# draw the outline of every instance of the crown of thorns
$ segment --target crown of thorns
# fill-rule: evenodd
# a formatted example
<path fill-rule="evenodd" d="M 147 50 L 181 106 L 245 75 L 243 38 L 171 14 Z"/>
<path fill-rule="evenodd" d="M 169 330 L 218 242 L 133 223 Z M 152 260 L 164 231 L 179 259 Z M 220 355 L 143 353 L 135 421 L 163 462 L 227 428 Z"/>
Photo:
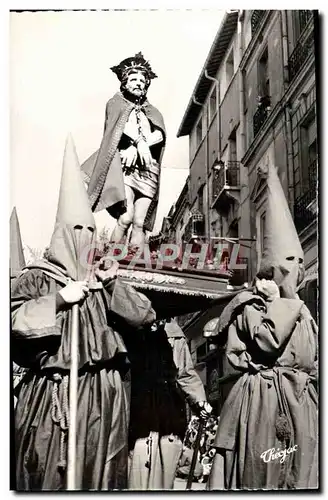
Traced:
<path fill-rule="evenodd" d="M 115 73 L 121 82 L 125 74 L 129 71 L 133 69 L 137 71 L 138 70 L 144 71 L 147 75 L 149 79 L 157 78 L 157 76 L 152 70 L 150 65 L 148 61 L 146 61 L 142 53 L 140 52 L 133 57 L 130 57 L 125 59 L 119 63 L 119 65 L 109 68 Z"/>

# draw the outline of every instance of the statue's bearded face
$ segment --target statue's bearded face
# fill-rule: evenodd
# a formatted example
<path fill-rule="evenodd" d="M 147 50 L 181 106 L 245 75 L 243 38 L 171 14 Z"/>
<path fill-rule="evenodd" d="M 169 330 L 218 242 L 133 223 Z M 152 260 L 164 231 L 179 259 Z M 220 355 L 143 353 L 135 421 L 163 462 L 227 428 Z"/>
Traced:
<path fill-rule="evenodd" d="M 136 71 L 129 74 L 128 73 L 127 79 L 125 85 L 125 89 L 131 94 L 137 97 L 140 97 L 144 92 L 145 94 L 146 86 L 146 78 L 144 74 L 140 71 Z"/>

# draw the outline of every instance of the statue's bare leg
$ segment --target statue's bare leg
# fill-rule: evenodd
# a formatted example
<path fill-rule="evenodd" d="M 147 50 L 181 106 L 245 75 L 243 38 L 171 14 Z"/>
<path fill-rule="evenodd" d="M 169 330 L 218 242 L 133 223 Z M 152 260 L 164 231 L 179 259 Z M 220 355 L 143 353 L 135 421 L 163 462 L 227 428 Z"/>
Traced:
<path fill-rule="evenodd" d="M 129 186 L 125 185 L 125 191 L 127 203 L 127 209 L 125 213 L 120 216 L 114 229 L 111 236 L 111 241 L 118 243 L 123 243 L 126 236 L 128 230 L 133 220 L 134 210 L 135 193 L 133 189 Z"/>
<path fill-rule="evenodd" d="M 132 246 L 136 246 L 143 249 L 145 238 L 145 233 L 143 228 L 146 215 L 151 202 L 151 198 L 145 197 L 144 196 L 137 199 L 134 204 L 134 210 L 130 243 Z"/>

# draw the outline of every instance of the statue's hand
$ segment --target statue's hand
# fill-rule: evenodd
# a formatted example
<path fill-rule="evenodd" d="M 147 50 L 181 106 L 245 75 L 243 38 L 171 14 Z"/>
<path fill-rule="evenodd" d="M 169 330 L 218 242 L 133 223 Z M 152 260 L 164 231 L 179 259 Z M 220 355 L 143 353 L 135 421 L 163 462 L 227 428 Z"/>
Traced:
<path fill-rule="evenodd" d="M 137 149 L 141 160 L 142 165 L 146 165 L 144 166 L 149 167 L 152 165 L 152 156 L 148 145 L 145 140 L 140 140 L 137 145 Z"/>
<path fill-rule="evenodd" d="M 261 280 L 257 278 L 255 284 L 255 286 L 257 293 L 264 297 L 267 301 L 272 301 L 280 297 L 280 294 L 279 289 L 275 282 L 272 280 L 261 279 Z"/>
<path fill-rule="evenodd" d="M 95 271 L 95 275 L 102 283 L 107 282 L 112 280 L 116 278 L 117 276 L 118 271 L 119 267 L 119 263 L 116 260 L 108 258 L 103 258 L 99 263 L 99 264 Z"/>
<path fill-rule="evenodd" d="M 137 149 L 135 146 L 131 145 L 125 150 L 121 150 L 120 152 L 121 160 L 123 167 L 125 167 L 130 168 L 130 167 L 135 165 L 137 158 L 137 153 L 138 155 Z"/>

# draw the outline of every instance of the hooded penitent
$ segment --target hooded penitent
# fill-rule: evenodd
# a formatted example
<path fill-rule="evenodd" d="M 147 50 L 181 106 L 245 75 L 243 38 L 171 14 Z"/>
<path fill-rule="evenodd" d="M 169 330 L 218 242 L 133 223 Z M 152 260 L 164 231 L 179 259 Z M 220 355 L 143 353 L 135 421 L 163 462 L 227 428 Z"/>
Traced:
<path fill-rule="evenodd" d="M 25 266 L 25 260 L 24 256 L 19 223 L 17 214 L 16 207 L 14 207 L 11 214 L 10 221 L 10 277 L 12 281 L 19 275 L 21 271 Z M 21 379 L 25 372 L 25 370 L 13 362 L 13 387 L 15 388 Z M 15 405 L 16 403 L 16 397 L 15 399 Z"/>
<path fill-rule="evenodd" d="M 317 394 L 316 390 L 317 364 L 317 328 L 306 307 L 296 294 L 296 283 L 303 265 L 303 253 L 286 199 L 275 166 L 269 164 L 266 171 L 267 187 L 267 201 L 263 253 L 258 278 L 266 280 L 257 282 L 252 291 L 242 291 L 224 309 L 217 324 L 205 326 L 205 330 L 217 332 L 222 354 L 221 362 L 222 376 L 219 380 L 223 404 L 220 414 L 220 421 L 214 445 L 219 451 L 214 459 L 208 484 L 210 489 L 245 489 L 268 490 L 317 488 L 317 429 Z M 268 294 L 259 293 L 259 286 L 266 284 Z M 278 286 L 280 294 L 276 293 L 277 289 L 272 283 L 272 278 Z"/>
<path fill-rule="evenodd" d="M 10 274 L 11 278 L 15 278 L 20 272 L 25 265 L 25 260 L 24 256 L 22 243 L 19 223 L 17 214 L 16 207 L 14 207 L 10 218 Z"/>
<path fill-rule="evenodd" d="M 74 143 L 71 136 L 69 134 L 66 144 L 64 156 L 59 197 L 55 226 L 48 252 L 48 260 L 61 268 L 67 276 L 75 280 L 83 280 L 87 278 L 92 263 L 89 258 L 96 241 L 96 228 L 95 221 L 90 206 L 86 190 L 82 181 L 80 167 Z"/>
<path fill-rule="evenodd" d="M 82 280 L 88 276 L 87 258 L 95 239 L 95 224 L 89 205 L 72 139 L 69 137 L 66 144 L 56 223 L 47 258 L 31 265 L 15 280 L 11 298 L 12 320 L 12 359 L 21 366 L 29 368 L 29 375 L 21 381 L 15 413 L 15 431 L 16 489 L 27 491 L 57 491 L 65 488 L 67 467 L 67 437 L 70 417 L 69 400 L 69 373 L 71 365 L 72 306 L 61 301 L 60 292 L 67 283 L 67 277 Z M 127 462 L 127 438 L 129 409 L 128 386 L 124 381 L 129 365 L 123 337 L 126 328 L 130 328 L 135 334 L 137 328 L 154 321 L 156 314 L 147 298 L 119 280 L 105 280 L 99 288 L 89 286 L 89 292 L 79 304 L 78 381 L 76 489 L 87 491 L 119 489 L 126 488 Z"/>
<path fill-rule="evenodd" d="M 275 167 L 269 164 L 258 173 L 267 179 L 267 200 L 264 229 L 264 242 L 260 268 L 258 275 L 260 277 L 272 277 L 279 286 L 291 271 L 291 267 L 295 265 L 295 261 L 298 262 L 301 271 L 303 268 L 304 255 L 287 201 Z M 301 277 L 301 272 L 300 275 L 299 282 Z"/>

